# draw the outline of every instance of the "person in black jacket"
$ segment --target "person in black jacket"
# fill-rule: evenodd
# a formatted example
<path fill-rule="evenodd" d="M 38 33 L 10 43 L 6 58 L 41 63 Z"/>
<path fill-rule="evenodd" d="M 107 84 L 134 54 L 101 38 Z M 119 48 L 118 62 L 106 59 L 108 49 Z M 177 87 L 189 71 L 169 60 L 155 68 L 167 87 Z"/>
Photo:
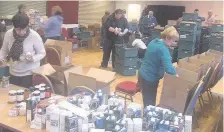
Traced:
<path fill-rule="evenodd" d="M 18 7 L 18 12 L 16 13 L 21 14 L 26 14 L 26 6 L 24 4 L 20 4 Z"/>
<path fill-rule="evenodd" d="M 111 50 L 112 52 L 112 66 L 114 70 L 115 56 L 115 44 L 123 43 L 122 42 L 122 38 L 128 31 L 128 27 L 127 18 L 126 20 L 123 16 L 122 18 L 123 11 L 121 9 L 117 9 L 114 13 L 109 16 L 105 25 L 106 35 L 106 39 L 105 44 L 103 48 L 103 59 L 100 67 L 107 68 L 108 64 L 108 63 L 110 56 Z"/>

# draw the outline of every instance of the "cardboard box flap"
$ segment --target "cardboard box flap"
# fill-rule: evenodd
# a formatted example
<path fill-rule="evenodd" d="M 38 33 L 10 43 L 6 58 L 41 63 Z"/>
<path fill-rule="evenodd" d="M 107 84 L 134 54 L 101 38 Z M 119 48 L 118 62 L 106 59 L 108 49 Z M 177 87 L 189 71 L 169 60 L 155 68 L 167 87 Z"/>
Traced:
<path fill-rule="evenodd" d="M 199 79 L 199 74 L 193 71 L 188 70 L 186 69 L 180 68 L 176 68 L 176 70 L 179 76 L 179 78 L 183 79 L 196 84 Z"/>
<path fill-rule="evenodd" d="M 181 59 L 178 63 L 177 67 L 185 69 L 199 73 L 200 71 L 200 67 L 194 64 L 192 64 L 182 60 Z"/>
<path fill-rule="evenodd" d="M 83 75 L 83 71 L 81 66 L 75 66 L 77 67 L 73 67 L 64 71 L 64 74 L 67 82 L 68 84 L 69 78 L 69 73 L 73 73 L 81 75 Z"/>
<path fill-rule="evenodd" d="M 217 54 L 223 56 L 223 52 L 218 51 L 210 49 L 206 52 L 208 53 L 212 53 Z"/>
<path fill-rule="evenodd" d="M 90 88 L 95 91 L 97 87 L 96 84 L 97 86 L 96 81 L 96 79 L 92 77 L 89 77 L 87 76 L 74 73 L 69 73 L 68 81 L 68 85 L 69 89 L 68 92 L 69 92 L 74 88 L 77 86 L 85 86 L 89 88 Z"/>
<path fill-rule="evenodd" d="M 87 76 L 91 77 L 96 78 L 96 80 L 101 82 L 108 83 L 112 82 L 115 78 L 115 72 L 112 72 L 108 71 L 95 68 L 90 68 L 89 72 L 86 74 Z"/>
<path fill-rule="evenodd" d="M 61 48 L 61 50 L 71 50 L 72 48 L 72 42 L 68 41 L 56 40 L 47 39 L 46 43 L 45 41 L 45 46 L 56 46 Z"/>
<path fill-rule="evenodd" d="M 56 71 L 49 63 L 47 64 L 46 64 L 37 68 L 37 69 L 32 70 L 33 73 L 35 74 L 39 74 L 48 76 L 54 74 Z"/>
<path fill-rule="evenodd" d="M 192 63 L 199 66 L 206 64 L 207 64 L 207 62 L 202 60 L 193 58 L 189 58 L 189 61 L 188 62 Z"/>

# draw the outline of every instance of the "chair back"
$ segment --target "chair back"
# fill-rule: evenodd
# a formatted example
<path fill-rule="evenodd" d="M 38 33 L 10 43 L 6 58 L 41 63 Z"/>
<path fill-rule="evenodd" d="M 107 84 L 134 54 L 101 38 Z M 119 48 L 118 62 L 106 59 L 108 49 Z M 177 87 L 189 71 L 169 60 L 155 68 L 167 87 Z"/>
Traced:
<path fill-rule="evenodd" d="M 47 47 L 46 50 L 46 60 L 49 64 L 53 65 L 57 65 L 60 66 L 61 65 L 60 58 L 60 54 L 59 53 L 55 48 L 51 47 Z"/>
<path fill-rule="evenodd" d="M 65 38 L 65 40 L 67 40 L 69 36 L 68 37 L 68 32 L 66 28 L 62 28 L 62 34 Z"/>
<path fill-rule="evenodd" d="M 47 86 L 51 88 L 52 93 L 55 93 L 53 86 L 51 82 L 48 78 L 49 77 L 47 77 L 44 75 L 38 74 L 34 74 L 32 78 L 32 82 L 33 86 L 35 86 L 43 83 L 47 85 Z"/>
<path fill-rule="evenodd" d="M 192 115 L 193 112 L 196 104 L 197 102 L 197 100 L 200 94 L 203 89 L 205 83 L 204 83 L 202 79 L 197 85 L 197 87 L 193 93 L 193 96 L 191 97 L 189 102 L 187 106 L 185 112 L 184 110 L 184 115 Z"/>
<path fill-rule="evenodd" d="M 217 63 L 213 71 L 212 72 L 207 84 L 205 87 L 207 87 L 207 89 L 213 87 L 214 83 L 218 73 L 220 63 Z"/>
<path fill-rule="evenodd" d="M 207 88 L 209 87 L 205 87 L 207 86 L 209 82 L 209 78 L 211 77 L 212 71 L 211 66 L 207 71 L 205 75 L 204 76 L 203 80 L 204 84 L 204 87 L 202 91 L 201 90 L 201 94 L 202 94 L 209 89 Z"/>

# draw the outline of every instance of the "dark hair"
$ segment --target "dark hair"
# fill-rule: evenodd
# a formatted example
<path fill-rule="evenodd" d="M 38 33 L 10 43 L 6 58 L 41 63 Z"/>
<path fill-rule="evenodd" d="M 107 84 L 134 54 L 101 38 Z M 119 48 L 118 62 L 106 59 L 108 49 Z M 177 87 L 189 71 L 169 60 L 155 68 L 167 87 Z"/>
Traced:
<path fill-rule="evenodd" d="M 27 27 L 29 23 L 29 19 L 27 15 L 23 14 L 17 14 L 13 16 L 12 21 L 14 28 L 19 28 L 23 29 Z"/>
<path fill-rule="evenodd" d="M 126 14 L 126 10 L 124 8 L 123 13 Z"/>
<path fill-rule="evenodd" d="M 123 10 L 119 9 L 117 9 L 117 11 L 116 9 L 114 13 L 117 14 L 122 14 L 123 12 Z"/>
<path fill-rule="evenodd" d="M 200 11 L 197 9 L 193 10 L 196 11 Z"/>
<path fill-rule="evenodd" d="M 24 4 L 20 4 L 18 7 L 19 12 L 22 8 L 26 7 Z"/>
<path fill-rule="evenodd" d="M 105 15 L 109 15 L 111 13 L 109 11 L 105 11 Z"/>

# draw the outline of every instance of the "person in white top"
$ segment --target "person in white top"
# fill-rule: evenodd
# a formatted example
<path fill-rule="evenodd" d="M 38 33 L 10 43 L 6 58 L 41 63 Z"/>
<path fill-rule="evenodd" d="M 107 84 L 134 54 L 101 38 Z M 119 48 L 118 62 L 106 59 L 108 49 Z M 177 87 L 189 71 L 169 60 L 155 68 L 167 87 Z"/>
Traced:
<path fill-rule="evenodd" d="M 213 16 L 213 13 L 210 9 L 208 12 L 208 18 L 207 18 L 205 23 L 206 23 L 208 27 L 211 27 L 213 23 L 214 25 L 215 21 L 215 16 Z"/>
<path fill-rule="evenodd" d="M 0 51 L 0 54 L 1 66 L 5 60 L 9 61 L 10 67 L 9 65 L 10 77 L 10 83 L 16 85 L 23 87 L 28 88 L 33 85 L 32 84 L 32 70 L 38 68 L 40 65 L 40 60 L 44 58 L 46 54 L 42 39 L 41 38 L 37 32 L 31 29 L 30 30 L 28 26 L 29 22 L 29 19 L 27 15 L 17 13 L 14 17 L 13 15 L 12 21 L 14 28 L 7 31 L 4 38 L 3 45 Z"/>

